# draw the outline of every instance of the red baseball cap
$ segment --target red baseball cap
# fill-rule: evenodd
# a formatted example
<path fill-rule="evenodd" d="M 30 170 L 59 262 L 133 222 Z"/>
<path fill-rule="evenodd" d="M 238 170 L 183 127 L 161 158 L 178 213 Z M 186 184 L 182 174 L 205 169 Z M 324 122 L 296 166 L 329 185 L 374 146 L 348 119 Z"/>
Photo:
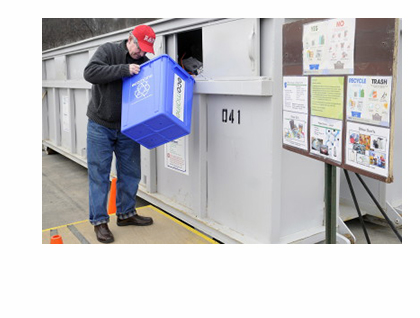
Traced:
<path fill-rule="evenodd" d="M 153 45 L 156 38 L 155 32 L 153 30 L 150 26 L 144 25 L 138 25 L 132 32 L 132 33 L 136 38 L 138 42 L 139 46 L 142 51 L 149 52 L 154 54 L 154 52 Z"/>

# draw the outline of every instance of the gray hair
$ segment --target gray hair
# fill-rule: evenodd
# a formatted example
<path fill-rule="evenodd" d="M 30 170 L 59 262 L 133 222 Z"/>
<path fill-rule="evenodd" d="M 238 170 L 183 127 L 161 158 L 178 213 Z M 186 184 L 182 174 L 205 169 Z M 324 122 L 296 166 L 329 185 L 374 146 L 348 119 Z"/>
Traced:
<path fill-rule="evenodd" d="M 134 42 L 137 46 L 138 47 L 140 48 L 139 45 L 137 38 L 133 35 L 132 31 L 129 32 L 129 38 L 131 36 Z"/>

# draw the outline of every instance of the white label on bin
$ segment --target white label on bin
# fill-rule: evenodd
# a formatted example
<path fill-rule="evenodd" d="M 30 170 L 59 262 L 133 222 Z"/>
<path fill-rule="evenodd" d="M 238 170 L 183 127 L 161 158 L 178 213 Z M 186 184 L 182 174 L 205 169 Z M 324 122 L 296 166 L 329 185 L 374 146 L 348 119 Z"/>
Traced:
<path fill-rule="evenodd" d="M 172 111 L 173 115 L 182 121 L 184 121 L 184 99 L 185 85 L 185 81 L 180 77 L 176 74 L 174 76 L 173 101 L 173 109 Z"/>

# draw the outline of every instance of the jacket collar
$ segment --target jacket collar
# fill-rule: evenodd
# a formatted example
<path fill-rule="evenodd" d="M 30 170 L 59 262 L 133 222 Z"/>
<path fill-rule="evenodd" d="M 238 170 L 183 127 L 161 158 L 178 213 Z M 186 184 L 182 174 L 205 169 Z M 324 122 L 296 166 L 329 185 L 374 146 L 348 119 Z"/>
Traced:
<path fill-rule="evenodd" d="M 121 40 L 119 47 L 120 45 L 120 47 L 124 52 L 128 53 L 127 45 L 127 41 L 129 40 L 123 40 L 122 42 Z"/>

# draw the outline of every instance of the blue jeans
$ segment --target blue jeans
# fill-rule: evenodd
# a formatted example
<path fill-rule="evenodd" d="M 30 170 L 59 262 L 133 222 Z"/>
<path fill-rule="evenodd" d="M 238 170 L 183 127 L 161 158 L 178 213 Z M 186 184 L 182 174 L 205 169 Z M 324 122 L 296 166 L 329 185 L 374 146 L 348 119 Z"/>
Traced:
<path fill-rule="evenodd" d="M 122 134 L 120 130 L 109 129 L 89 119 L 87 130 L 87 154 L 89 185 L 89 219 L 92 225 L 97 225 L 109 222 L 109 216 L 107 212 L 107 203 L 110 184 L 110 174 L 113 151 L 116 157 L 117 179 L 117 197 L 116 195 L 117 216 L 122 219 L 130 217 L 136 214 L 136 196 L 140 179 L 140 145 L 128 137 Z"/>

